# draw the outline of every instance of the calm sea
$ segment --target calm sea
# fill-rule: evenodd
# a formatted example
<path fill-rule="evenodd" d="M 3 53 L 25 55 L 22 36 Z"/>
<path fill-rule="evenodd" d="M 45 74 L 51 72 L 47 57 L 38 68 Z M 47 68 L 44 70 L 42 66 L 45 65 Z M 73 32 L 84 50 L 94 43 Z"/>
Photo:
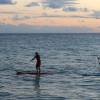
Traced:
<path fill-rule="evenodd" d="M 0 100 L 100 100 L 100 65 L 99 65 L 97 57 L 100 57 L 100 34 L 0 34 Z M 41 68 L 43 72 L 49 72 L 53 74 L 47 75 L 39 75 L 41 76 L 33 75 L 16 75 L 16 71 L 31 71 L 35 70 L 35 60 L 34 62 L 30 62 L 36 51 L 38 51 L 39 52 L 41 56 L 42 64 Z"/>

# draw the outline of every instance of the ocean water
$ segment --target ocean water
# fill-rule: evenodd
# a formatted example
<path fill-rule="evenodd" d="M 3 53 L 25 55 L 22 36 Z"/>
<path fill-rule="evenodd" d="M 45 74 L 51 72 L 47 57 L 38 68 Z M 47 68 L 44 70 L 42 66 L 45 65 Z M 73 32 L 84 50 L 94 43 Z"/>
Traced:
<path fill-rule="evenodd" d="M 100 57 L 100 34 L 0 34 L 0 100 L 100 100 L 100 66 L 97 57 Z M 34 62 L 30 62 L 36 51 L 38 51 L 39 52 L 41 56 L 42 64 L 41 68 L 42 72 L 49 72 L 52 74 L 48 75 L 16 75 L 16 71 L 31 71 L 35 70 L 35 60 Z"/>

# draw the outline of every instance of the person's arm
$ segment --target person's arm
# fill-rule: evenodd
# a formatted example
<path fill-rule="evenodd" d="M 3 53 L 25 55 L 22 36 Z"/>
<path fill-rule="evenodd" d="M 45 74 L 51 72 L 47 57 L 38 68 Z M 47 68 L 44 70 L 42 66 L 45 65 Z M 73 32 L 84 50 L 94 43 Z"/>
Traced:
<path fill-rule="evenodd" d="M 36 57 L 35 56 L 30 60 L 33 61 Z"/>

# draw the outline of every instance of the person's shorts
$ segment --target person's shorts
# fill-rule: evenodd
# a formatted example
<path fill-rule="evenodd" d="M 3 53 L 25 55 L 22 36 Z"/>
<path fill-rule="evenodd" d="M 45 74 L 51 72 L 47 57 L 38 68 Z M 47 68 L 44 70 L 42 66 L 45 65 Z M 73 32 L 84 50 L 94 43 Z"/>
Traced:
<path fill-rule="evenodd" d="M 38 63 L 37 62 L 36 67 L 40 67 L 40 65 L 42 64 Z"/>

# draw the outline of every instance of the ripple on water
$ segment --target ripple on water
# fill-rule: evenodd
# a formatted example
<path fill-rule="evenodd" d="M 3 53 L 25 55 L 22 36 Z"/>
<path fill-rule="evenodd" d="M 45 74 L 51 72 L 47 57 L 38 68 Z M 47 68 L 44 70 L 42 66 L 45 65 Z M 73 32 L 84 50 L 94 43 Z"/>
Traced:
<path fill-rule="evenodd" d="M 29 96 L 20 96 L 16 98 L 19 100 L 67 100 L 63 97 L 61 97 L 57 96 L 59 97 L 53 96 L 35 96 L 37 97 Z"/>
<path fill-rule="evenodd" d="M 11 93 L 7 92 L 0 92 L 0 97 L 3 97 L 13 95 Z"/>

